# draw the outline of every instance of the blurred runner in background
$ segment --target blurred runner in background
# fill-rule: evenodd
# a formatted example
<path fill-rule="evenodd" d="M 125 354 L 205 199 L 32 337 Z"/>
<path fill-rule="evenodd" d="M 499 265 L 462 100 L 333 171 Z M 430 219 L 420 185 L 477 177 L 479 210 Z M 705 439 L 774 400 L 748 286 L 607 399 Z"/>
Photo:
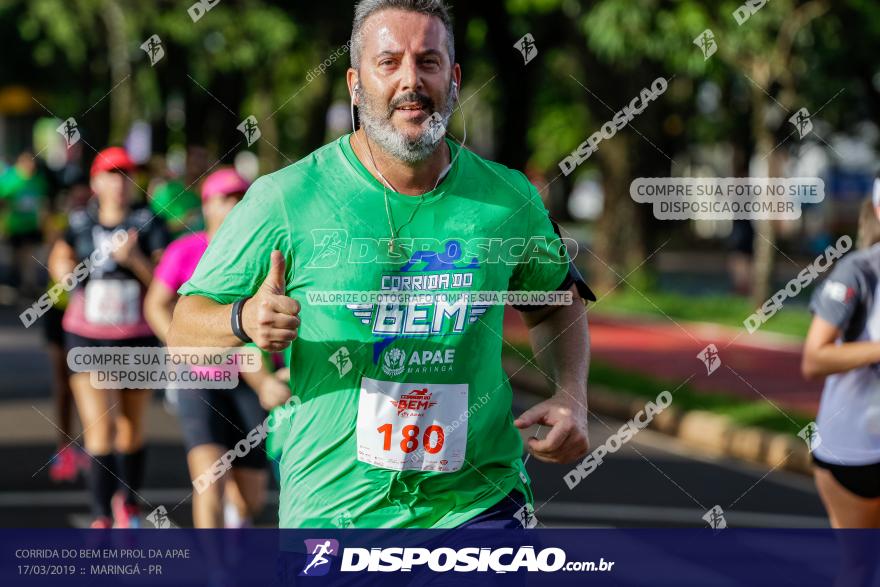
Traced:
<path fill-rule="evenodd" d="M 157 186 L 150 199 L 150 207 L 154 213 L 165 221 L 173 238 L 177 238 L 185 234 L 205 229 L 202 215 L 201 202 L 198 196 L 187 188 L 181 181 L 171 180 Z"/>
<path fill-rule="evenodd" d="M 169 242 L 167 227 L 147 209 L 131 207 L 132 181 L 128 175 L 134 166 L 127 152 L 118 146 L 99 152 L 92 164 L 90 186 L 96 198 L 85 209 L 72 212 L 66 234 L 53 247 L 49 261 L 51 277 L 58 282 L 69 275 L 79 263 L 97 250 L 109 248 L 110 254 L 103 263 L 95 263 L 85 281 L 73 291 L 63 321 L 67 350 L 82 347 L 146 347 L 159 345 L 143 315 L 143 301 L 146 289 L 152 279 L 154 265 Z M 85 448 L 94 461 L 90 468 L 89 482 L 93 502 L 94 528 L 135 527 L 139 525 L 138 491 L 142 486 L 145 464 L 143 420 L 151 391 L 143 389 L 106 390 L 93 388 L 89 373 L 76 373 L 70 379 L 84 431 Z"/>
<path fill-rule="evenodd" d="M 256 394 L 242 383 L 234 389 L 178 390 L 176 394 L 178 414 L 183 432 L 191 478 L 195 481 L 250 431 L 262 423 L 266 415 Z M 145 305 L 146 315 L 155 332 L 164 341 L 178 296 L 177 289 L 189 279 L 211 239 L 227 215 L 243 196 L 250 184 L 231 169 L 221 169 L 207 176 L 202 188 L 202 207 L 206 231 L 186 235 L 171 244 L 156 270 L 155 278 L 148 292 Z M 193 496 L 193 525 L 202 528 L 235 527 L 247 525 L 264 507 L 267 477 L 265 452 L 262 447 L 255 447 L 246 456 L 237 458 L 232 463 L 232 474 L 204 488 L 197 486 Z M 234 507 L 224 507 L 224 500 Z"/>
<path fill-rule="evenodd" d="M 49 184 L 47 178 L 38 167 L 33 153 L 26 151 L 20 154 L 15 164 L 7 169 L 0 177 L 0 202 L 3 206 L 3 230 L 12 247 L 14 256 L 14 269 L 12 286 L 18 289 L 20 295 L 26 298 L 39 294 L 38 275 L 39 265 L 33 257 L 44 238 L 41 230 L 48 198 Z"/>
<path fill-rule="evenodd" d="M 89 467 L 89 459 L 72 440 L 74 436 L 73 425 L 73 396 L 70 384 L 70 374 L 64 350 L 64 333 L 62 325 L 63 315 L 68 303 L 68 295 L 63 289 L 59 298 L 41 319 L 49 354 L 51 368 L 56 421 L 58 432 L 58 450 L 49 468 L 50 479 L 55 482 L 75 481 L 80 470 Z M 68 217 L 70 213 L 85 208 L 91 195 L 88 178 L 80 171 L 65 178 L 69 183 L 54 200 L 52 209 L 45 224 L 46 243 L 52 246 L 63 237 L 68 227 Z M 48 289 L 56 284 L 50 277 Z"/>

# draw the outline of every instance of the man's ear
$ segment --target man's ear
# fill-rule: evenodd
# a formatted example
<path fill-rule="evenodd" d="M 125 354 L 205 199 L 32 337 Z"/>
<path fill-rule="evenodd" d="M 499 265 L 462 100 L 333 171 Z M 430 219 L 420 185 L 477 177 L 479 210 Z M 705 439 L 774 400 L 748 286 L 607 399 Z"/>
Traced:
<path fill-rule="evenodd" d="M 357 94 L 359 90 L 359 77 L 355 69 L 349 69 L 347 74 L 349 83 L 350 95 L 351 102 L 355 105 L 357 105 Z"/>

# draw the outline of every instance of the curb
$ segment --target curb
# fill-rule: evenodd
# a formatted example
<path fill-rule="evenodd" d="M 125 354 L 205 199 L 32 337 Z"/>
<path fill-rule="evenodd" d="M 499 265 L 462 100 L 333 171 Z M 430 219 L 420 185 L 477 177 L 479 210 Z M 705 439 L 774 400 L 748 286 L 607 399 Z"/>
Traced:
<path fill-rule="evenodd" d="M 770 431 L 758 427 L 738 425 L 729 417 L 702 410 L 684 411 L 670 405 L 654 418 L 648 427 L 656 431 L 675 437 L 690 447 L 711 456 L 724 456 L 757 463 L 779 469 L 811 475 L 813 470 L 810 452 L 805 443 L 796 436 Z M 590 384 L 589 390 L 589 411 L 622 420 L 629 420 L 645 407 L 646 400 L 626 392 L 612 392 L 607 388 Z M 521 359 L 504 356 L 502 363 L 512 385 L 541 396 L 549 397 L 552 389 L 550 382 Z"/>

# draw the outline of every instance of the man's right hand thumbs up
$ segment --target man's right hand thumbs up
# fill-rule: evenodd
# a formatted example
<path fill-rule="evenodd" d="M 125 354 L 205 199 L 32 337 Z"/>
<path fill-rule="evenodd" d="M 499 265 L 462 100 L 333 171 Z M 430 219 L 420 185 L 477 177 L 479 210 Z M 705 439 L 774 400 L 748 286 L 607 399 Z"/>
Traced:
<path fill-rule="evenodd" d="M 298 314 L 301 308 L 297 301 L 286 296 L 286 269 L 284 257 L 280 251 L 274 250 L 271 254 L 270 268 L 266 278 L 256 294 L 245 303 L 242 309 L 242 326 L 245 332 L 259 348 L 271 352 L 277 352 L 287 348 L 296 337 L 300 321 Z"/>

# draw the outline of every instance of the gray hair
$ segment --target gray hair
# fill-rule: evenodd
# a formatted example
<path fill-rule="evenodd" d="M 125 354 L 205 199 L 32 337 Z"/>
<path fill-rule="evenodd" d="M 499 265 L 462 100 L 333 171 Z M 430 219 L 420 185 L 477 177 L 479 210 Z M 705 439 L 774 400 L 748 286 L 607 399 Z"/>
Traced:
<path fill-rule="evenodd" d="M 351 68 L 359 69 L 363 41 L 364 25 L 367 19 L 376 12 L 388 9 L 395 9 L 418 13 L 439 18 L 444 24 L 447 34 L 447 50 L 451 64 L 455 62 L 454 37 L 452 23 L 448 8 L 443 0 L 362 0 L 356 5 L 350 45 Z"/>

